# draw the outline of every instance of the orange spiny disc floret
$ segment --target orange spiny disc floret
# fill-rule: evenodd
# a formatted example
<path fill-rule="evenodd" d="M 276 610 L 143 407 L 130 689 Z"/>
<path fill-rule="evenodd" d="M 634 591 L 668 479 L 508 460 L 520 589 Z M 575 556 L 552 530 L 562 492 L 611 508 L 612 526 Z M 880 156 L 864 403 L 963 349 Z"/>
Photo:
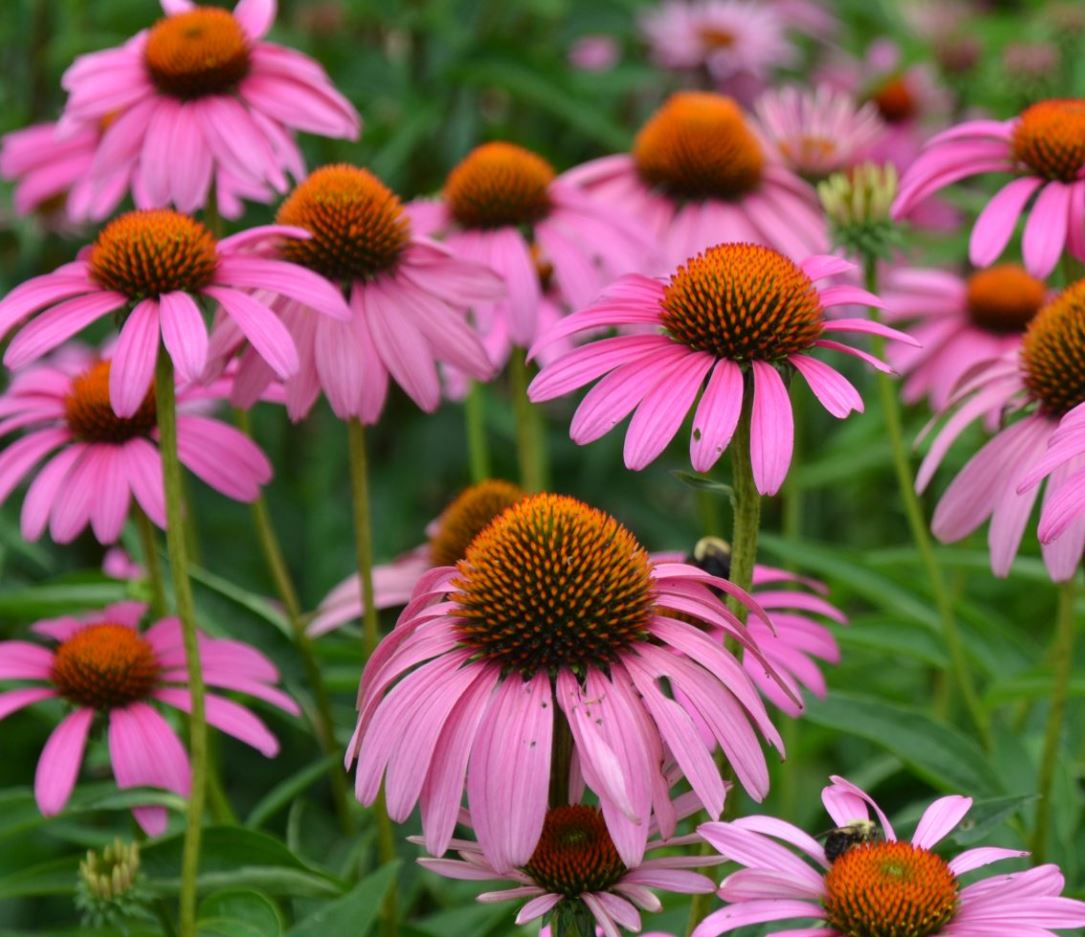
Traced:
<path fill-rule="evenodd" d="M 163 93 L 182 99 L 188 99 L 231 91 L 247 74 L 250 66 L 250 44 L 237 20 L 228 11 L 211 7 L 203 7 L 160 19 L 150 30 L 144 50 L 144 62 L 153 83 Z"/>
<path fill-rule="evenodd" d="M 734 45 L 736 37 L 731 31 L 717 26 L 706 25 L 699 28 L 697 32 L 698 37 L 705 49 L 712 51 L 730 48 Z"/>
<path fill-rule="evenodd" d="M 734 101 L 721 95 L 705 92 L 682 92 L 672 96 L 641 129 L 636 138 L 632 154 L 638 172 L 646 183 L 661 189 L 673 197 L 700 200 L 710 198 L 734 200 L 757 188 L 760 182 L 765 161 L 762 147 L 747 125 L 740 109 Z"/>
<path fill-rule="evenodd" d="M 148 436 L 156 425 L 156 407 L 153 392 L 149 392 L 134 415 L 127 418 L 116 416 L 110 401 L 109 389 L 110 361 L 97 362 L 86 371 L 72 379 L 70 389 L 64 400 L 66 422 L 74 437 L 83 442 L 120 444 L 135 438 Z"/>
<path fill-rule="evenodd" d="M 1085 166 L 1085 99 L 1054 99 L 1040 102 L 1031 106 L 1021 114 L 1012 134 L 1012 151 L 1015 158 L 1046 179 L 1067 182 L 1077 180 Z"/>
<path fill-rule="evenodd" d="M 848 850 L 831 865 L 826 876 L 824 906 L 829 925 L 847 937 L 931 937 L 953 918 L 958 902 L 958 882 L 945 861 L 930 851 L 905 842 L 883 842 L 855 846 Z"/>
<path fill-rule="evenodd" d="M 131 212 L 121 216 L 103 228 L 90 251 L 89 265 L 92 278 L 103 288 L 120 292 L 134 301 L 174 291 L 197 292 L 210 284 L 218 264 L 216 242 L 205 226 L 191 217 L 166 209 Z"/>
<path fill-rule="evenodd" d="M 504 142 L 490 142 L 477 147 L 454 168 L 446 180 L 444 195 L 450 211 L 458 223 L 468 228 L 488 228 L 529 225 L 546 217 L 552 208 L 549 187 L 555 177 L 554 169 L 544 158 L 522 147 Z"/>
<path fill-rule="evenodd" d="M 134 629 L 120 624 L 104 623 L 85 626 L 62 643 L 57 650 L 52 667 L 51 678 L 61 695 L 76 704 L 102 710 L 120 707 L 149 696 L 156 684 L 160 670 L 158 659 L 150 644 Z"/>
<path fill-rule="evenodd" d="M 878 110 L 882 118 L 888 123 L 902 123 L 914 117 L 918 110 L 918 102 L 908 83 L 903 75 L 896 75 L 886 81 L 872 93 L 870 99 Z"/>
<path fill-rule="evenodd" d="M 1027 328 L 1023 338 L 1021 358 L 1026 386 L 1040 402 L 1044 410 L 1054 415 L 1064 414 L 1085 401 L 1085 280 L 1079 280 L 1069 286 L 1038 312 Z"/>
<path fill-rule="evenodd" d="M 1043 282 L 1027 273 L 1022 267 L 1016 264 L 1004 264 L 974 273 L 968 280 L 966 303 L 969 315 L 974 324 L 988 331 L 1011 334 L 1021 332 L 1044 303 L 1046 296 L 1046 288 Z"/>
<path fill-rule="evenodd" d="M 281 252 L 287 259 L 307 267 L 332 280 L 370 279 L 394 267 L 410 239 L 410 225 L 399 197 L 368 170 L 344 164 L 335 164 L 318 169 L 296 187 L 279 209 L 276 220 L 279 224 L 300 226 L 313 234 L 309 240 L 291 239 L 285 242 Z"/>
<path fill-rule="evenodd" d="M 462 642 L 483 657 L 526 675 L 605 665 L 630 644 L 646 637 L 654 596 L 647 553 L 630 532 L 611 516 L 568 497 L 542 493 L 524 498 L 506 510 L 472 541 L 453 581 L 451 598 L 458 606 L 458 628 Z"/>
<path fill-rule="evenodd" d="M 575 898 L 585 893 L 605 891 L 620 880 L 627 871 L 612 841 L 601 813 L 593 807 L 584 805 L 555 807 L 548 811 L 541 836 L 533 854 L 524 869 L 534 882 L 551 893 Z"/>
<path fill-rule="evenodd" d="M 437 528 L 429 543 L 431 559 L 436 566 L 453 565 L 464 557 L 468 547 L 478 534 L 510 506 L 526 495 L 519 486 L 505 481 L 490 479 L 471 486 L 460 493 L 448 506 L 438 519 Z"/>
<path fill-rule="evenodd" d="M 792 261 L 770 248 L 750 244 L 730 243 L 718 245 L 691 259 L 674 273 L 663 295 L 661 322 L 673 338 L 693 349 L 736 361 L 775 361 L 810 347 L 822 334 L 824 316 L 819 296 L 811 280 Z"/>

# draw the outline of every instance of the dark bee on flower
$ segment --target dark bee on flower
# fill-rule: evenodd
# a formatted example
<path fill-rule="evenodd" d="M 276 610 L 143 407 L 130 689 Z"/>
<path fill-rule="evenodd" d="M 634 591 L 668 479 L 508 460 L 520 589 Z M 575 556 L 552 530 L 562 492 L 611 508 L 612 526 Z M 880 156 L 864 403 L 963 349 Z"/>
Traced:
<path fill-rule="evenodd" d="M 718 537 L 708 536 L 699 539 L 686 561 L 691 564 L 714 576 L 724 579 L 729 579 L 731 570 L 731 549 L 728 542 Z"/>
<path fill-rule="evenodd" d="M 825 841 L 825 853 L 827 860 L 831 863 L 855 846 L 883 841 L 883 834 L 877 824 L 869 820 L 856 820 L 829 831 L 824 835 Z"/>

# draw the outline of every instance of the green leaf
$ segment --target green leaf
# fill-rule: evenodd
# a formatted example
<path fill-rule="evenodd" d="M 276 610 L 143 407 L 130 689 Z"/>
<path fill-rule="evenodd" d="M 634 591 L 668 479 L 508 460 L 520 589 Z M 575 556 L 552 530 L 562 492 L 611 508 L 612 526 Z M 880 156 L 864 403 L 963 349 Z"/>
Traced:
<path fill-rule="evenodd" d="M 0 592 L 0 617 L 22 620 L 31 620 L 99 608 L 131 598 L 132 594 L 128 584 L 96 574 L 91 578 L 77 581 L 58 581 L 7 591 Z"/>
<path fill-rule="evenodd" d="M 332 876 L 303 862 L 278 840 L 265 834 L 241 827 L 209 827 L 203 834 L 199 882 L 202 889 L 255 887 L 270 894 L 309 897 L 337 896 L 343 892 L 342 884 Z M 148 845 L 142 852 L 142 864 L 155 889 L 161 894 L 173 894 L 179 890 L 182 846 L 182 835 L 178 834 Z"/>
<path fill-rule="evenodd" d="M 952 840 L 962 845 L 969 845 L 982 841 L 993 831 L 1004 824 L 1026 804 L 1038 799 L 1036 795 L 1012 795 L 1008 796 L 976 800 L 962 822 L 951 835 Z"/>
<path fill-rule="evenodd" d="M 287 636 L 292 637 L 291 627 L 285 615 L 265 596 L 248 591 L 201 567 L 190 566 L 189 571 L 191 578 L 207 588 L 234 602 L 274 626 Z"/>
<path fill-rule="evenodd" d="M 282 932 L 282 919 L 276 906 L 270 898 L 260 892 L 249 889 L 226 889 L 211 894 L 200 904 L 197 925 L 199 934 L 217 937 L 278 937 Z"/>
<path fill-rule="evenodd" d="M 864 738 L 896 755 L 916 774 L 936 787 L 949 793 L 994 796 L 1004 794 L 1000 780 L 973 739 L 951 727 L 937 722 L 923 712 L 870 697 L 835 690 L 824 700 L 810 699 L 804 718 L 819 725 Z"/>
<path fill-rule="evenodd" d="M 696 490 L 704 490 L 714 492 L 733 500 L 733 490 L 730 486 L 712 479 L 704 475 L 683 470 L 672 470 L 671 474 L 681 483 Z"/>
<path fill-rule="evenodd" d="M 50 895 L 70 895 L 74 889 L 81 857 L 76 856 L 54 860 L 23 869 L 0 879 L 0 901 L 23 897 Z"/>
<path fill-rule="evenodd" d="M 984 702 L 989 707 L 1012 702 L 1049 698 L 1052 692 L 1053 676 L 1049 674 L 1025 674 L 1002 681 L 990 686 L 984 696 Z M 1069 697 L 1085 697 L 1085 676 L 1071 679 L 1067 688 Z"/>
<path fill-rule="evenodd" d="M 305 767 L 272 787 L 253 807 L 245 821 L 245 827 L 258 828 L 269 818 L 289 805 L 292 800 L 323 776 L 332 765 L 337 765 L 341 760 L 339 754 L 330 754 Z"/>
<path fill-rule="evenodd" d="M 911 658 L 941 668 L 946 668 L 947 657 L 939 638 L 924 629 L 919 629 L 912 625 L 880 620 L 859 618 L 851 620 L 849 627 L 837 630 L 835 634 L 844 651 L 846 661 L 848 648 L 872 650 L 894 657 Z"/>
<path fill-rule="evenodd" d="M 353 937 L 365 937 L 378 915 L 383 900 L 399 869 L 399 860 L 382 867 L 364 879 L 342 897 L 325 905 L 289 930 L 286 937 L 325 937 L 329 934 L 349 934 Z"/>

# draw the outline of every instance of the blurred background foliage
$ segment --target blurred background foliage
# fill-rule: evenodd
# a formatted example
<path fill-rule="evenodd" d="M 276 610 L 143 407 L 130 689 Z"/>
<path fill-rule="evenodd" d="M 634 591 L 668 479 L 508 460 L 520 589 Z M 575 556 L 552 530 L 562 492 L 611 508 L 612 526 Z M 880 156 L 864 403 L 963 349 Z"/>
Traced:
<path fill-rule="evenodd" d="M 1048 646 L 1055 599 L 1031 533 L 1010 579 L 991 577 L 983 535 L 938 552 L 954 587 L 970 660 L 994 718 L 995 749 L 985 753 L 969 734 L 949 678 L 934 605 L 905 524 L 878 410 L 838 424 L 818 407 L 801 408 L 800 447 L 785 496 L 765 503 L 762 559 L 824 579 L 852 621 L 838 632 L 844 662 L 829 672 L 830 696 L 785 730 L 791 757 L 778 767 L 767 808 L 815 831 L 827 824 L 817 794 L 831 772 L 870 787 L 907 824 L 935 791 L 969 793 L 981 802 L 961 839 L 1019 845 L 1030 812 L 1050 679 Z M 681 82 L 649 64 L 635 26 L 640 0 L 284 0 L 271 38 L 314 55 L 363 114 L 366 127 L 359 143 L 303 138 L 309 165 L 344 160 L 368 166 L 406 198 L 437 190 L 450 167 L 479 141 L 502 137 L 536 149 L 561 168 L 628 147 L 641 120 Z M 390 872 L 374 870 L 373 830 L 346 841 L 334 826 L 316 744 L 303 723 L 263 709 L 284 749 L 274 762 L 223 740 L 216 753 L 228 795 L 246 830 L 207 834 L 205 931 L 231 937 L 364 933 Z M 37 705 L 0 724 L 0 933 L 61 933 L 79 921 L 72 897 L 80 853 L 135 829 L 96 746 L 72 806 L 60 819 L 40 818 L 30 792 L 38 751 L 57 714 Z M 874 37 L 894 37 L 910 62 L 947 59 L 951 40 L 968 39 L 978 56 L 970 68 L 943 73 L 958 98 L 957 115 L 983 111 L 1005 118 L 1038 96 L 1080 96 L 1085 89 L 1082 4 L 989 3 L 970 14 L 960 36 L 924 41 L 905 14 L 920 6 L 903 0 L 839 0 L 840 46 L 858 55 Z M 303 425 L 291 426 L 280 409 L 263 404 L 255 413 L 255 434 L 277 468 L 266 496 L 307 609 L 354 568 L 343 428 L 322 405 Z M 59 76 L 76 55 L 121 43 L 160 14 L 155 0 L 6 0 L 0 20 L 0 131 L 54 118 L 62 102 Z M 397 394 L 372 435 L 376 553 L 386 560 L 421 541 L 424 526 L 468 480 L 462 408 L 451 403 L 427 417 Z M 581 450 L 566 438 L 573 400 L 546 407 L 552 486 L 615 513 L 652 549 L 689 548 L 703 530 L 704 496 L 674 475 L 689 464 L 683 442 L 640 474 L 622 469 L 620 432 Z M 303 701 L 308 695 L 253 535 L 247 506 L 230 502 L 190 479 L 197 532 L 198 598 L 203 628 L 255 642 L 276 660 L 290 689 Z M 17 496 L 0 509 L 0 637 L 15 636 L 39 617 L 101 605 L 130 589 L 99 574 L 102 550 L 88 535 L 69 548 L 20 540 Z M 414 913 L 403 935 L 512 933 L 510 908 L 475 905 L 476 888 L 421 874 L 413 864 L 416 848 L 402 842 L 401 888 Z M 1053 859 L 1063 864 L 1072 895 L 1085 896 L 1081 782 L 1085 755 L 1085 670 L 1077 671 L 1056 790 Z M 6 189 L 0 199 L 0 289 L 68 260 L 93 232 L 57 234 L 34 218 L 15 218 Z M 317 649 L 335 695 L 337 726 L 346 741 L 361 664 L 359 630 L 350 629 L 319 640 Z M 487 420 L 497 475 L 515 479 L 514 426 L 506 389 L 499 381 L 487 389 Z M 605 72 L 571 68 L 566 55 L 577 38 L 602 33 L 617 38 L 621 58 Z M 179 841 L 170 838 L 144 849 L 144 867 L 154 891 L 167 895 L 176 887 Z M 913 256 L 952 267 L 962 262 L 968 224 L 959 235 L 909 239 Z M 1007 69 L 1007 48 L 1024 43 L 1055 50 L 1057 66 L 1038 76 Z M 687 909 L 674 901 L 648 928 L 682 931 Z M 954 447 L 942 484 L 977 446 L 979 436 Z M 968 213 L 983 203 L 982 188 L 954 194 Z M 803 39 L 804 65 L 833 52 Z M 920 407 L 907 414 L 912 439 L 930 415 Z M 245 225 L 268 221 L 274 207 L 251 206 Z M 848 371 L 872 402 L 869 374 Z M 715 506 L 728 529 L 726 501 Z M 803 82 L 803 68 L 781 77 Z"/>

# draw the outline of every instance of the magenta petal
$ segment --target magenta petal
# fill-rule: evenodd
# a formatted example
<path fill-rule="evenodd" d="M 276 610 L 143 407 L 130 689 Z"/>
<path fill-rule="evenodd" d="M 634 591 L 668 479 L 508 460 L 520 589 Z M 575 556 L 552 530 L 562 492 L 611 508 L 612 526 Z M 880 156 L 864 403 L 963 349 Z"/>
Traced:
<path fill-rule="evenodd" d="M 323 277 L 303 267 L 283 261 L 228 252 L 222 257 L 214 281 L 222 286 L 263 290 L 293 299 L 312 309 L 342 321 L 350 321 L 351 312 L 339 289 Z"/>
<path fill-rule="evenodd" d="M 243 706 L 231 700 L 208 694 L 205 701 L 208 724 L 248 744 L 267 757 L 274 757 L 279 751 L 278 742 L 262 721 Z M 191 712 L 191 695 L 188 689 L 160 688 L 154 694 L 156 698 L 185 712 Z"/>
<path fill-rule="evenodd" d="M 208 339 L 206 325 L 198 305 L 190 295 L 181 290 L 163 294 L 159 297 L 162 340 L 177 370 L 178 376 L 184 381 L 193 381 L 201 376 L 207 363 Z"/>
<path fill-rule="evenodd" d="M 265 304 L 245 293 L 219 286 L 209 286 L 203 291 L 221 304 L 227 315 L 231 317 L 254 348 L 281 378 L 285 379 L 295 374 L 299 368 L 299 360 L 297 350 L 291 335 L 277 316 Z"/>
<path fill-rule="evenodd" d="M 842 375 L 830 366 L 809 356 L 794 354 L 788 360 L 804 378 L 812 391 L 829 413 L 838 418 L 845 418 L 851 411 L 863 412 L 863 401 L 855 387 Z"/>
<path fill-rule="evenodd" d="M 916 846 L 929 850 L 958 826 L 970 809 L 973 802 L 971 798 L 956 795 L 952 795 L 935 800 L 923 813 L 911 841 Z"/>
<path fill-rule="evenodd" d="M 790 464 L 794 437 L 792 411 L 787 389 L 775 368 L 768 363 L 757 361 L 752 363 L 754 394 L 750 435 L 750 453 L 755 484 L 762 494 L 774 495 L 782 485 Z"/>
<path fill-rule="evenodd" d="M 211 418 L 185 414 L 178 420 L 178 453 L 181 463 L 212 487 L 229 497 L 239 501 L 250 502 L 259 497 L 261 486 L 269 482 L 272 476 L 272 468 L 265 455 L 249 437 L 235 428 Z"/>
<path fill-rule="evenodd" d="M 714 363 L 714 358 L 706 353 L 692 352 L 671 373 L 669 379 L 656 385 L 637 406 L 626 435 L 624 450 L 625 465 L 632 470 L 643 469 L 662 453 L 678 431 L 697 396 L 705 376 Z"/>
<path fill-rule="evenodd" d="M 34 787 L 36 800 L 41 813 L 49 817 L 58 814 L 67 803 L 74 787 L 82 760 L 88 734 L 95 713 L 93 709 L 81 708 L 69 714 L 54 730 L 47 741 L 37 764 Z"/>
<path fill-rule="evenodd" d="M 741 368 L 731 360 L 721 359 L 716 364 L 697 408 L 693 422 L 690 450 L 691 462 L 695 471 L 707 473 L 718 460 L 730 442 L 740 416 L 744 394 L 744 378 Z"/>
<path fill-rule="evenodd" d="M 1034 277 L 1045 278 L 1053 271 L 1061 255 L 1066 242 L 1071 200 L 1071 186 L 1055 181 L 1049 181 L 1043 187 L 1030 213 L 1025 229 L 1022 244 L 1022 251 L 1026 268 Z"/>
<path fill-rule="evenodd" d="M 34 703 L 47 699 L 56 697 L 57 693 L 53 689 L 41 688 L 26 688 L 7 691 L 0 694 L 0 719 L 5 718 L 13 713 Z"/>
<path fill-rule="evenodd" d="M 0 679 L 11 680 L 47 680 L 51 672 L 54 656 L 50 650 L 37 644 L 24 641 L 2 641 L 0 645 Z"/>
<path fill-rule="evenodd" d="M 993 196 L 976 219 L 970 239 L 969 256 L 974 266 L 987 267 L 1000 256 L 1013 234 L 1017 221 L 1027 202 L 1043 182 L 1037 178 L 1028 176 L 1013 180 Z"/>
<path fill-rule="evenodd" d="M 274 21 L 276 13 L 276 0 L 239 0 L 233 12 L 235 18 L 241 26 L 247 37 L 253 41 L 261 39 L 266 35 Z"/>
<path fill-rule="evenodd" d="M 64 301 L 41 313 L 32 321 L 23 327 L 12 341 L 4 356 L 4 362 L 9 368 L 17 369 L 45 355 L 103 316 L 125 305 L 127 300 L 122 294 L 110 291 L 102 291 Z"/>
<path fill-rule="evenodd" d="M 159 342 L 159 306 L 155 300 L 147 299 L 137 304 L 130 314 L 122 329 L 113 354 L 109 377 L 110 400 L 116 414 L 121 417 L 132 417 L 143 403 L 150 389 L 154 372 Z"/>

